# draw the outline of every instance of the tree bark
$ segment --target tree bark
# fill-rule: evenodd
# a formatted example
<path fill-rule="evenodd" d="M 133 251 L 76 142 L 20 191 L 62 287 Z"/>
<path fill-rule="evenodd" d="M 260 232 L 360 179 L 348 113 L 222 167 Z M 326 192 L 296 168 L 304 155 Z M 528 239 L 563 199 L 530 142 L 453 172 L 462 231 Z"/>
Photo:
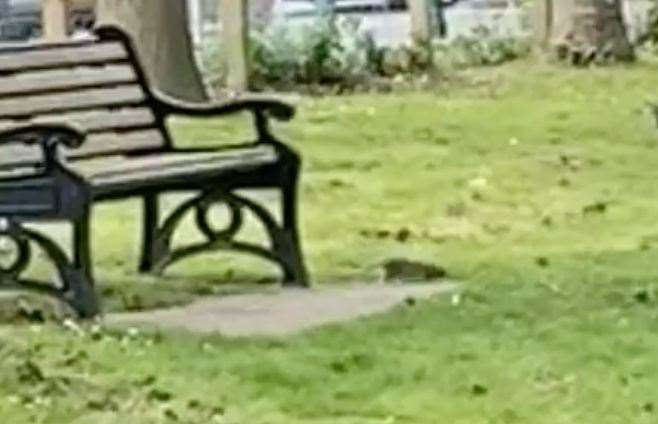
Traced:
<path fill-rule="evenodd" d="M 169 95 L 189 101 L 202 101 L 208 98 L 194 57 L 193 46 L 188 26 L 188 18 L 187 3 L 182 0 L 97 0 L 97 21 L 98 25 L 111 24 L 118 25 L 128 32 L 132 38 L 151 84 Z"/>
<path fill-rule="evenodd" d="M 69 24 L 70 4 L 68 0 L 42 0 L 42 16 L 43 38 L 49 41 L 59 41 L 64 40 L 68 37 L 69 29 Z"/>
<path fill-rule="evenodd" d="M 249 28 L 249 0 L 221 0 L 219 3 L 222 26 L 221 41 L 223 44 L 225 65 L 227 70 L 227 88 L 233 92 L 239 92 L 249 90 L 248 38 Z"/>
<path fill-rule="evenodd" d="M 568 61 L 576 65 L 586 65 L 593 62 L 616 61 L 630 61 L 634 59 L 634 53 L 633 48 L 629 40 L 622 13 L 622 0 L 538 0 L 536 21 L 537 41 L 556 55 L 559 59 Z"/>

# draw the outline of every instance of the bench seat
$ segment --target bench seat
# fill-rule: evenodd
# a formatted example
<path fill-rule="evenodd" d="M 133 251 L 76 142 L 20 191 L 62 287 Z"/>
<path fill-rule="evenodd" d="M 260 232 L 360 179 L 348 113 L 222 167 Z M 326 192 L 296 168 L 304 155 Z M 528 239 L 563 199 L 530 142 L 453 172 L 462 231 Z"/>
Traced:
<path fill-rule="evenodd" d="M 117 191 L 123 193 L 127 191 L 138 192 L 154 187 L 161 187 L 168 184 L 180 185 L 192 187 L 208 181 L 217 181 L 223 174 L 240 172 L 247 173 L 255 171 L 259 167 L 277 164 L 279 157 L 274 147 L 264 144 L 251 147 L 243 147 L 210 151 L 168 152 L 131 156 L 115 155 L 83 160 L 78 160 L 68 163 L 69 168 L 88 182 L 95 197 L 101 197 L 112 194 Z"/>

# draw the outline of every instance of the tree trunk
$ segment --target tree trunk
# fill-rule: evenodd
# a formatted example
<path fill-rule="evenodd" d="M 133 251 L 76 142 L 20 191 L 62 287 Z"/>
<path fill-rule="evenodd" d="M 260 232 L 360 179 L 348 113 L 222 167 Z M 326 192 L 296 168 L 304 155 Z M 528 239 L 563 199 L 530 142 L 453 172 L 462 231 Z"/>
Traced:
<path fill-rule="evenodd" d="M 68 36 L 70 28 L 69 23 L 70 9 L 70 5 L 68 1 L 60 0 L 42 0 L 42 20 L 43 38 L 49 41 L 58 41 L 65 40 Z"/>
<path fill-rule="evenodd" d="M 169 95 L 189 101 L 202 101 L 207 99 L 205 88 L 194 58 L 193 46 L 188 26 L 187 2 L 182 0 L 169 1 L 157 0 L 97 0 L 97 21 L 98 25 L 109 24 L 116 24 L 128 32 L 133 39 L 151 84 Z"/>
<path fill-rule="evenodd" d="M 409 3 L 409 7 L 411 20 L 411 37 L 414 42 L 423 44 L 430 42 L 433 37 L 433 29 L 431 11 L 431 4 L 432 0 L 415 0 Z"/>
<path fill-rule="evenodd" d="M 219 2 L 222 31 L 221 33 L 225 65 L 227 72 L 227 88 L 233 92 L 239 92 L 249 90 L 248 36 L 249 32 L 249 6 L 251 2 L 247 0 L 222 0 Z"/>
<path fill-rule="evenodd" d="M 538 42 L 561 59 L 577 65 L 585 65 L 595 62 L 620 61 L 630 61 L 634 59 L 633 47 L 629 41 L 622 13 L 622 0 L 537 0 L 536 28 Z"/>

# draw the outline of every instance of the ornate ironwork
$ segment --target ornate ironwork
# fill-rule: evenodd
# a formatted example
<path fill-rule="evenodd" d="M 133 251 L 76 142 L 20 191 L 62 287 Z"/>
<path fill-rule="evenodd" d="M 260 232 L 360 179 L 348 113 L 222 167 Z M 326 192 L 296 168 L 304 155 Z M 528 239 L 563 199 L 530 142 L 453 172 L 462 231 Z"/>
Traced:
<path fill-rule="evenodd" d="M 3 281 L 10 279 L 14 279 L 24 272 L 29 264 L 31 256 L 31 248 L 28 240 L 27 240 L 11 228 L 8 227 L 4 229 L 0 228 L 0 279 Z"/>
<path fill-rule="evenodd" d="M 183 203 L 175 209 L 158 229 L 154 249 L 154 272 L 161 273 L 168 267 L 182 260 L 199 253 L 207 251 L 229 250 L 254 255 L 279 265 L 285 274 L 289 275 L 294 273 L 293 266 L 281 252 L 280 246 L 285 242 L 285 231 L 266 208 L 242 196 L 224 191 L 207 191 Z M 251 212 L 263 224 L 269 243 L 268 247 L 239 240 L 236 237 L 244 225 L 244 216 L 245 210 Z M 194 212 L 196 226 L 205 237 L 205 241 L 174 248 L 172 244 L 173 237 L 181 222 L 190 212 Z M 228 209 L 229 221 L 224 228 L 217 229 L 211 224 L 210 216 L 211 208 L 220 204 Z"/>
<path fill-rule="evenodd" d="M 26 227 L 13 220 L 4 220 L 4 223 L 0 223 L 0 257 L 8 256 L 10 260 L 0 262 L 0 290 L 29 290 L 55 297 L 68 304 L 82 316 L 95 314 L 97 306 L 93 300 L 93 290 L 84 271 L 78 269 L 63 250 L 53 241 L 37 231 Z M 39 248 L 48 257 L 55 267 L 58 278 L 57 284 L 48 283 L 27 278 L 23 276 L 30 264 L 33 257 L 32 251 L 33 245 Z"/>

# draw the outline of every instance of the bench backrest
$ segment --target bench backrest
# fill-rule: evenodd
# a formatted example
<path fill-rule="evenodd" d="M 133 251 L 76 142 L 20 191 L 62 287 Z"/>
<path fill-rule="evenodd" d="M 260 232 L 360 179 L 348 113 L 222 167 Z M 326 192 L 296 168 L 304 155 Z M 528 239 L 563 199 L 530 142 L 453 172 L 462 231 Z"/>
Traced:
<path fill-rule="evenodd" d="M 108 30 L 93 39 L 54 44 L 40 43 L 5 46 L 0 46 L 0 129 L 11 125 L 45 122 L 70 122 L 88 131 L 89 135 L 87 142 L 79 149 L 66 151 L 66 155 L 72 158 L 154 150 L 168 146 L 168 133 L 152 109 L 146 81 L 141 68 L 126 38 L 119 31 Z M 0 146 L 0 167 L 5 167 L 39 161 L 40 155 L 37 148 L 13 144 Z"/>

